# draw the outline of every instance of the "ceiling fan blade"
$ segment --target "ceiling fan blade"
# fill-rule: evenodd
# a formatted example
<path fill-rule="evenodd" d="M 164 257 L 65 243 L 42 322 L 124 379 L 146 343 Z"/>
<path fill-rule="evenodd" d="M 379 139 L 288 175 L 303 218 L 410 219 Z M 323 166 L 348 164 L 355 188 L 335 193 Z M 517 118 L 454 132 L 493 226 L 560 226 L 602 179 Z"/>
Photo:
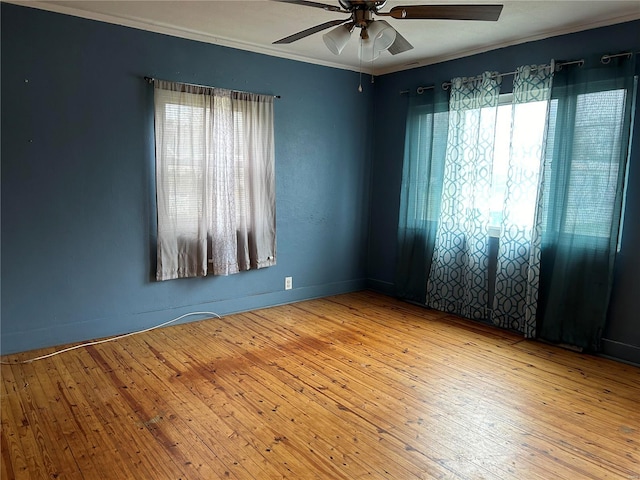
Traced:
<path fill-rule="evenodd" d="M 321 8 L 328 11 L 340 12 L 343 11 L 340 7 L 335 6 L 317 2 L 304 0 L 271 0 L 276 1 L 284 3 L 297 4 L 297 5 L 306 6 L 317 8 Z"/>
<path fill-rule="evenodd" d="M 431 19 L 462 20 L 497 21 L 501 13 L 503 6 L 498 4 L 488 5 L 468 5 L 428 5 L 400 6 L 392 8 L 388 14 L 395 19 Z"/>
<path fill-rule="evenodd" d="M 350 19 L 344 20 L 335 20 L 327 22 L 304 30 L 292 35 L 273 42 L 273 44 L 289 44 L 313 34 L 334 26 L 340 25 L 349 21 Z"/>

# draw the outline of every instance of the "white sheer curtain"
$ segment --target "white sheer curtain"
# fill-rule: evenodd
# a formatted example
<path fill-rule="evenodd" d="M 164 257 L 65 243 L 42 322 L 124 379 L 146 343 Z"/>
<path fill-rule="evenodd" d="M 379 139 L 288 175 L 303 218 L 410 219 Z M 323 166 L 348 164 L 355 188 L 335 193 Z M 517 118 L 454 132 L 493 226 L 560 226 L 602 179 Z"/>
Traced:
<path fill-rule="evenodd" d="M 156 276 L 158 280 L 208 275 L 228 275 L 243 270 L 274 265 L 276 261 L 273 97 L 155 80 L 155 108 L 156 168 L 158 231 Z"/>

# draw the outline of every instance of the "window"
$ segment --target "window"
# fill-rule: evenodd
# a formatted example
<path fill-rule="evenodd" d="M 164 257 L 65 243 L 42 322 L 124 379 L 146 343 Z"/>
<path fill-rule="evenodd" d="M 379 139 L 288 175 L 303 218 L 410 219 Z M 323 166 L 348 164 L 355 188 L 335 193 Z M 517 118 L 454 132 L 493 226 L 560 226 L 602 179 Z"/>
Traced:
<path fill-rule="evenodd" d="M 615 60 L 583 69 L 584 61 L 570 62 L 581 67 L 558 69 L 559 64 L 520 66 L 514 73 L 512 102 L 507 96 L 500 97 L 501 75 L 487 71 L 475 77 L 456 77 L 450 82 L 448 131 L 444 156 L 433 128 L 420 128 L 413 101 L 408 112 L 398 232 L 398 293 L 407 298 L 416 299 L 433 308 L 471 318 L 491 319 L 495 324 L 554 341 L 597 349 L 605 323 L 615 260 L 615 246 L 619 239 L 624 206 L 625 172 L 628 166 L 637 80 L 631 54 L 619 54 Z M 419 216 L 432 192 L 441 192 L 439 215 L 432 223 Z M 425 113 L 435 112 L 436 95 L 419 103 Z M 500 241 L 488 241 L 487 231 Z M 443 175 L 434 174 L 444 162 Z"/>
<path fill-rule="evenodd" d="M 502 94 L 500 98 L 497 114 L 495 137 L 491 192 L 489 203 L 490 216 L 489 235 L 499 237 L 503 221 L 509 171 L 509 160 L 511 155 L 511 166 L 515 174 L 512 181 L 520 179 L 519 189 L 511 189 L 519 195 L 515 202 L 511 202 L 510 223 L 525 228 L 532 225 L 537 194 L 537 178 L 540 172 L 540 150 L 544 140 L 548 102 L 543 101 L 512 104 L 512 94 Z M 511 129 L 513 125 L 526 125 L 526 128 Z"/>
<path fill-rule="evenodd" d="M 571 164 L 562 180 L 566 185 L 566 206 L 561 225 L 556 225 L 548 220 L 549 208 L 544 209 L 544 223 L 564 233 L 570 233 L 574 235 L 607 239 L 611 236 L 610 226 L 617 203 L 616 196 L 625 194 L 624 184 L 620 186 L 620 178 L 624 178 L 624 172 L 620 172 L 619 163 L 611 158 L 622 149 L 621 143 L 626 101 L 626 91 L 621 89 L 588 93 L 577 95 L 573 115 L 575 120 L 574 133 L 571 144 L 560 147 L 553 134 L 561 120 L 558 116 L 558 100 L 552 101 L 549 116 L 549 129 L 550 133 L 547 150 L 547 161 L 551 162 L 552 155 L 557 148 L 572 148 Z M 549 206 L 553 209 L 555 193 L 554 188 L 558 186 L 560 179 L 552 165 L 545 179 L 545 197 Z"/>
<path fill-rule="evenodd" d="M 610 167 L 609 155 L 620 150 L 620 129 L 624 126 L 625 90 L 620 89 L 578 95 L 575 108 L 576 134 L 572 142 L 574 154 L 570 173 L 566 180 L 569 187 L 569 201 L 562 229 L 567 232 L 588 237 L 608 238 L 610 234 L 606 219 L 612 218 L 616 195 L 620 195 L 619 178 L 622 172 Z M 553 137 L 557 124 L 558 100 L 552 100 L 547 111 L 547 102 L 531 102 L 512 105 L 512 94 L 502 94 L 500 98 L 497 116 L 491 190 L 489 235 L 499 237 L 503 218 L 510 153 L 512 160 L 511 168 L 518 172 L 514 179 L 522 179 L 521 184 L 536 185 L 529 180 L 538 176 L 542 167 L 539 163 L 538 150 L 545 139 L 547 113 L 549 116 L 549 137 L 546 141 L 546 162 L 550 163 L 556 146 Z M 525 227 L 529 225 L 534 216 L 535 202 L 538 192 L 525 189 L 513 206 L 509 223 Z M 552 190 L 554 182 L 550 177 L 552 170 L 547 168 L 543 194 L 545 199 L 553 198 Z M 512 131 L 512 126 L 521 122 L 528 128 Z M 543 212 L 543 224 L 547 225 L 548 207 Z"/>
<path fill-rule="evenodd" d="M 198 225 L 198 220 L 202 214 L 203 200 L 197 185 L 197 173 L 204 170 L 204 128 L 206 112 L 204 108 L 178 104 L 180 97 L 176 95 L 164 104 L 164 133 L 163 140 L 166 144 L 163 162 L 167 173 L 161 177 L 167 182 L 163 186 L 163 190 L 168 190 L 172 195 L 175 208 L 168 211 L 168 215 L 175 224 L 177 231 L 183 235 L 195 233 Z M 190 137 L 181 137 L 186 130 L 191 132 Z M 188 141 L 193 144 L 188 146 L 183 143 Z"/>
<path fill-rule="evenodd" d="M 513 103 L 513 94 L 500 94 L 495 123 L 490 193 L 486 198 L 475 198 L 475 209 L 489 211 L 488 234 L 493 237 L 499 237 L 503 229 L 509 169 L 512 168 L 511 181 L 518 184 L 510 190 L 513 196 L 510 201 L 509 224 L 525 229 L 532 227 L 538 195 L 538 178 L 544 169 L 540 159 L 540 149 L 545 148 L 545 162 L 550 164 L 556 144 L 553 137 L 557 122 L 558 100 Z M 608 168 L 610 152 L 618 151 L 626 99 L 624 90 L 608 90 L 578 96 L 576 107 L 576 136 L 573 140 L 576 149 L 570 175 L 570 201 L 563 229 L 576 229 L 575 233 L 593 237 L 609 237 L 609 232 L 603 219 L 610 218 L 615 204 L 615 196 L 622 193 L 618 187 L 618 178 L 622 172 Z M 447 138 L 446 114 L 417 115 L 417 132 Z M 427 199 L 415 213 L 420 219 L 433 220 L 438 219 L 440 202 L 432 195 L 442 193 L 439 189 L 431 188 Z M 544 196 L 547 202 L 552 196 L 551 170 L 547 168 L 544 183 Z M 435 162 L 428 180 L 430 184 L 441 181 L 442 167 Z M 543 224 L 547 225 L 548 208 L 544 208 Z M 493 127 L 493 122 L 487 122 L 486 129 Z M 491 135 L 490 129 L 480 135 Z M 472 128 L 473 120 L 465 120 Z"/>
<path fill-rule="evenodd" d="M 159 280 L 206 275 L 211 272 L 224 275 L 275 264 L 275 205 L 273 119 L 273 97 L 202 87 L 156 81 L 155 96 L 156 178 L 158 217 L 158 255 L 157 276 Z"/>

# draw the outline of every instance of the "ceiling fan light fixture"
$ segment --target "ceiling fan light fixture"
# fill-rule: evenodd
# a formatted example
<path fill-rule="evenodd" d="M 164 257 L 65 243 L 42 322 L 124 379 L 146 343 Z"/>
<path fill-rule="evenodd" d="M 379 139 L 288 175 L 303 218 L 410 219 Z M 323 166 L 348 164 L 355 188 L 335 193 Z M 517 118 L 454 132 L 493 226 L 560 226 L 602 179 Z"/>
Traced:
<path fill-rule="evenodd" d="M 350 38 L 351 33 L 351 29 L 346 25 L 341 25 L 327 33 L 323 34 L 323 40 L 329 50 L 335 55 L 339 55 L 342 51 L 346 45 Z"/>
<path fill-rule="evenodd" d="M 383 21 L 375 21 L 370 23 L 367 29 L 367 38 L 362 38 L 359 53 L 359 58 L 364 61 L 370 62 L 375 60 L 380 56 L 381 52 L 388 49 L 395 41 L 397 33 L 389 24 Z"/>
<path fill-rule="evenodd" d="M 358 51 L 359 59 L 366 62 L 371 62 L 375 60 L 379 57 L 382 50 L 378 50 L 374 49 L 374 42 L 370 37 L 369 39 L 360 41 L 360 47 Z"/>
<path fill-rule="evenodd" d="M 379 52 L 388 49 L 394 42 L 396 38 L 396 31 L 388 23 L 381 21 L 372 21 L 367 28 L 369 36 L 369 41 L 371 41 L 373 50 Z"/>

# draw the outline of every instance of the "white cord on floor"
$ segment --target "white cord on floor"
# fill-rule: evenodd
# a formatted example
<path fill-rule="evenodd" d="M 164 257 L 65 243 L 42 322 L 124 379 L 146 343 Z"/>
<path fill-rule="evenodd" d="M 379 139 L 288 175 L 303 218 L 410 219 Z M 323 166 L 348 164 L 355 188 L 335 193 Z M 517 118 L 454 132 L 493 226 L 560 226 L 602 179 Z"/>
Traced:
<path fill-rule="evenodd" d="M 221 319 L 222 317 L 218 314 L 214 312 L 193 312 L 182 315 L 171 320 L 142 330 L 132 332 L 101 340 L 88 342 L 77 345 L 27 360 L 12 362 L 8 362 L 0 361 L 0 364 L 7 365 L 25 364 L 44 359 L 79 348 L 100 344 L 143 333 L 165 326 L 180 320 L 188 316 L 197 315 L 211 315 Z"/>

